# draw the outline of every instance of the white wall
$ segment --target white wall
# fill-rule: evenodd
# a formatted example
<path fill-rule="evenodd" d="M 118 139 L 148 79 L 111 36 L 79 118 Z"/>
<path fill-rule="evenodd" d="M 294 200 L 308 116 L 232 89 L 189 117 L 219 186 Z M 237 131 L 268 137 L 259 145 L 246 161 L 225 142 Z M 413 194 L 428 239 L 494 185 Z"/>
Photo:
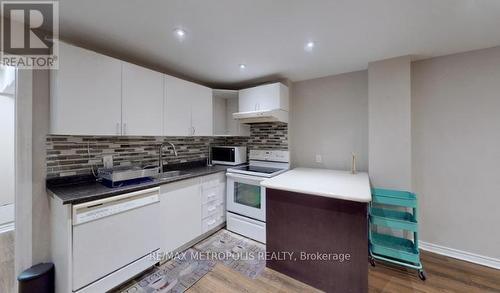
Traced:
<path fill-rule="evenodd" d="M 2 171 L 2 176 L 0 176 L 0 186 L 2 187 L 0 193 L 0 225 L 14 221 L 14 162 L 15 128 L 14 124 L 15 104 L 15 69 L 11 67 L 0 66 L 0 149 L 0 168 Z"/>
<path fill-rule="evenodd" d="M 0 177 L 0 184 L 1 188 L 0 197 L 0 206 L 14 203 L 14 109 L 15 103 L 14 96 L 10 95 L 4 95 L 0 94 L 0 169 L 2 170 L 2 174 Z"/>
<path fill-rule="evenodd" d="M 436 58 L 412 63 L 413 163 L 414 185 L 420 201 L 421 240 L 427 242 L 495 258 L 500 259 L 500 231 L 498 226 L 500 222 L 500 47 Z"/>
<path fill-rule="evenodd" d="M 370 180 L 374 187 L 404 190 L 412 190 L 411 163 L 411 98 L 410 57 L 406 56 L 370 63 L 368 67 L 369 133 L 369 166 Z"/>
<path fill-rule="evenodd" d="M 357 169 L 366 171 L 368 166 L 368 96 L 367 71 L 362 71 L 293 83 L 291 94 L 290 133 L 290 147 L 293 167 L 317 167 L 346 170 L 351 170 L 351 153 L 355 152 L 358 158 Z M 315 163 L 316 154 L 322 155 L 322 163 Z"/>

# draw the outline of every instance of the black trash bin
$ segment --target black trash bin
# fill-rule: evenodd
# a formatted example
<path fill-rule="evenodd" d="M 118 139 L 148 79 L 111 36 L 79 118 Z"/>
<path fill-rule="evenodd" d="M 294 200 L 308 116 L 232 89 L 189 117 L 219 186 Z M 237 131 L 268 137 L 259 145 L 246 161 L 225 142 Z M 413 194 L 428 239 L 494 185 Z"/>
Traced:
<path fill-rule="evenodd" d="M 19 293 L 51 293 L 55 292 L 54 275 L 54 264 L 50 263 L 42 263 L 34 266 L 24 271 L 18 276 L 19 286 Z"/>

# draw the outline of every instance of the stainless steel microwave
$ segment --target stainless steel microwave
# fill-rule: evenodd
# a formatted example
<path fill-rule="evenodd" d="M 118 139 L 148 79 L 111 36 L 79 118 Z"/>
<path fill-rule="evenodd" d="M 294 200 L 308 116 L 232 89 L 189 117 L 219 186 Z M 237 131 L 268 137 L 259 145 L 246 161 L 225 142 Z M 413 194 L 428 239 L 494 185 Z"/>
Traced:
<path fill-rule="evenodd" d="M 212 164 L 233 165 L 237 165 L 242 164 L 247 162 L 247 148 L 239 146 L 212 146 L 211 150 L 212 158 Z"/>

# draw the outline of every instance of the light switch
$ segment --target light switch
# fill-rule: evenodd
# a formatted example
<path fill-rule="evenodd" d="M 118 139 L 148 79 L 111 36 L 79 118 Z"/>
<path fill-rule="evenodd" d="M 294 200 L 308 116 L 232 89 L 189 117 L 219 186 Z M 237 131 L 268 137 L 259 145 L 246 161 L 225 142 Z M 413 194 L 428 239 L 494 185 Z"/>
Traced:
<path fill-rule="evenodd" d="M 316 163 L 322 163 L 322 156 L 320 154 L 316 154 L 315 159 Z"/>

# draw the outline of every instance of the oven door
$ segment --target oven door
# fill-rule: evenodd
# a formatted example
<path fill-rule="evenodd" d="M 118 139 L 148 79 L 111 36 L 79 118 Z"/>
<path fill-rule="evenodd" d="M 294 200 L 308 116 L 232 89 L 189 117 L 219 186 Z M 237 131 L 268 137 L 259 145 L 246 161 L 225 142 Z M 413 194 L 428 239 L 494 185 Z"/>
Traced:
<path fill-rule="evenodd" d="M 227 210 L 231 212 L 265 222 L 266 220 L 266 193 L 264 187 L 260 186 L 260 182 L 267 178 L 233 173 L 227 173 Z"/>

